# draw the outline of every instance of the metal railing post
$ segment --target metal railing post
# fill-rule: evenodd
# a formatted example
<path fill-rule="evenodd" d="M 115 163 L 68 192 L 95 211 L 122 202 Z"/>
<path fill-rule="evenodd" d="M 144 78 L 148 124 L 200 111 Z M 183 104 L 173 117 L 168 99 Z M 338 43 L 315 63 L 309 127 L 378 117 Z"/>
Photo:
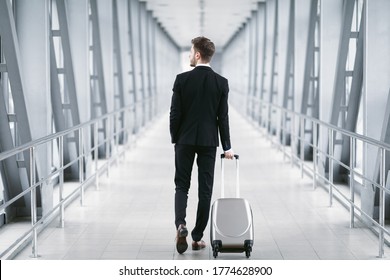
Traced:
<path fill-rule="evenodd" d="M 282 144 L 283 158 L 284 162 L 286 159 L 286 114 L 283 110 L 282 113 Z"/>
<path fill-rule="evenodd" d="M 356 157 L 355 152 L 356 154 L 356 139 L 352 137 L 350 137 L 350 166 L 349 164 L 350 170 L 350 220 L 350 228 L 354 228 L 354 224 L 355 210 L 354 206 L 355 198 L 355 185 L 354 166 Z"/>
<path fill-rule="evenodd" d="M 119 140 L 121 136 L 122 135 L 123 135 L 122 127 L 121 127 L 119 122 L 120 120 L 120 111 L 118 117 L 117 114 L 114 114 L 114 124 L 115 124 L 113 132 L 114 141 L 116 157 L 116 163 L 118 164 L 119 159 L 118 154 L 119 156 Z"/>
<path fill-rule="evenodd" d="M 111 121 L 110 117 L 107 117 L 106 120 L 106 129 L 107 129 L 106 133 L 107 137 L 106 142 L 106 152 L 107 170 L 107 177 L 109 177 L 110 173 L 110 153 L 111 135 Z"/>
<path fill-rule="evenodd" d="M 98 139 L 99 121 L 96 121 L 94 124 L 94 149 L 95 167 L 95 180 L 96 190 L 99 190 L 99 174 L 98 159 L 99 141 Z"/>
<path fill-rule="evenodd" d="M 130 149 L 132 140 L 132 138 L 131 115 L 132 111 L 130 109 L 125 111 L 126 127 L 126 149 Z M 124 153 L 124 157 L 126 160 L 126 153 Z"/>
<path fill-rule="evenodd" d="M 31 198 L 31 224 L 33 229 L 32 230 L 32 253 L 31 257 L 33 258 L 37 258 L 39 257 L 37 253 L 38 248 L 37 235 L 37 229 L 35 225 L 36 225 L 37 221 L 37 205 L 36 182 L 36 175 L 35 154 L 35 146 L 33 146 L 29 148 L 30 154 L 30 176 Z"/>
<path fill-rule="evenodd" d="M 385 196 L 386 174 L 385 170 L 386 166 L 386 150 L 383 148 L 381 148 L 380 158 L 381 162 L 380 167 L 380 187 L 381 185 L 379 196 L 379 222 L 380 226 L 379 231 L 379 258 L 383 258 L 384 252 L 384 230 L 383 230 L 385 223 Z"/>
<path fill-rule="evenodd" d="M 304 136 L 304 132 L 305 126 L 304 128 L 305 123 L 304 118 L 301 118 L 300 121 L 300 162 L 301 178 L 303 178 L 304 170 L 304 140 L 305 142 Z"/>
<path fill-rule="evenodd" d="M 334 150 L 333 152 L 334 143 L 333 145 L 334 139 L 334 133 L 333 129 L 329 128 L 329 132 L 328 137 L 329 137 L 328 141 L 329 145 L 329 158 L 328 156 L 329 162 L 329 206 L 331 207 L 333 204 L 333 169 L 334 165 L 333 158 Z"/>
<path fill-rule="evenodd" d="M 80 205 L 83 206 L 84 202 L 84 162 L 83 143 L 83 130 L 81 127 L 79 130 L 79 174 L 80 192 Z"/>
<path fill-rule="evenodd" d="M 294 162 L 294 158 L 296 151 L 295 153 L 296 148 L 295 135 L 295 115 L 296 114 L 292 113 L 291 120 L 291 165 L 293 168 Z"/>
<path fill-rule="evenodd" d="M 59 139 L 59 166 L 60 170 L 59 175 L 59 195 L 60 209 L 59 226 L 60 228 L 64 228 L 65 219 L 65 215 L 64 194 L 63 196 L 64 188 L 64 150 L 63 152 L 64 146 L 64 136 L 61 136 L 57 139 Z"/>
<path fill-rule="evenodd" d="M 271 106 L 272 106 L 271 104 L 267 104 L 267 117 L 266 115 L 267 120 L 266 127 L 265 127 L 267 135 L 268 140 L 270 140 L 271 142 L 271 146 L 272 144 L 272 140 L 271 127 L 271 109 L 272 111 Z"/>
<path fill-rule="evenodd" d="M 313 189 L 315 189 L 317 184 L 317 150 L 318 142 L 317 123 L 315 122 L 313 122 Z"/>

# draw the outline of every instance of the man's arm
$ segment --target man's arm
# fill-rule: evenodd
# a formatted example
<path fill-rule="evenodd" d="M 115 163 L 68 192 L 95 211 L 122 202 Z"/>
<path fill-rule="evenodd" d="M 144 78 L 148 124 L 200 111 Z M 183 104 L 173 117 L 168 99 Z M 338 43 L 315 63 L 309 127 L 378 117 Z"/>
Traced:
<path fill-rule="evenodd" d="M 220 135 L 222 147 L 225 152 L 224 151 L 225 157 L 225 158 L 232 159 L 234 155 L 231 145 L 230 138 L 229 124 L 228 107 L 228 96 L 229 88 L 227 80 L 225 80 L 223 86 L 223 93 L 220 102 L 218 113 L 218 124 Z"/>
<path fill-rule="evenodd" d="M 170 126 L 171 142 L 176 144 L 177 140 L 177 135 L 180 125 L 182 113 L 181 103 L 180 96 L 180 88 L 179 83 L 177 77 L 174 83 L 174 84 L 170 110 Z"/>

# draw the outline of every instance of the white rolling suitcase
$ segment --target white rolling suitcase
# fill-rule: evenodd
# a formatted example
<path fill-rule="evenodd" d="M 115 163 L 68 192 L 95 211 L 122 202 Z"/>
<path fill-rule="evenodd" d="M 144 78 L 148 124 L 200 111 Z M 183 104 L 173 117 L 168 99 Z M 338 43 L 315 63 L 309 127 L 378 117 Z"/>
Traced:
<path fill-rule="evenodd" d="M 247 258 L 249 258 L 251 253 L 254 242 L 254 235 L 252 211 L 250 205 L 246 199 L 240 198 L 239 189 L 239 155 L 235 155 L 236 163 L 236 198 L 224 198 L 224 154 L 221 154 L 221 161 L 222 174 L 221 183 L 221 198 L 216 200 L 213 204 L 211 211 L 210 236 L 214 259 L 217 257 L 219 252 L 241 253 L 245 252 Z"/>

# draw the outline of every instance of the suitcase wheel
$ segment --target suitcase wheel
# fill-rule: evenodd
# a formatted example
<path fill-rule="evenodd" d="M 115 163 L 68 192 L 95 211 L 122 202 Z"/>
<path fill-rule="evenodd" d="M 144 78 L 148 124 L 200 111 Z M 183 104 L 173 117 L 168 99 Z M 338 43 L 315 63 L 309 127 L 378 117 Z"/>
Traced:
<path fill-rule="evenodd" d="M 221 241 L 217 240 L 215 242 L 214 240 L 212 244 L 213 252 L 213 256 L 215 259 L 218 255 L 219 248 L 220 248 L 222 244 Z"/>
<path fill-rule="evenodd" d="M 253 248 L 250 247 L 246 248 L 245 253 L 246 257 L 249 258 L 251 254 L 252 249 Z"/>
<path fill-rule="evenodd" d="M 244 248 L 245 246 L 245 254 L 247 258 L 249 258 L 251 254 L 252 250 L 252 246 L 253 242 L 248 240 L 246 240 L 245 243 Z"/>
<path fill-rule="evenodd" d="M 217 258 L 218 254 L 218 250 L 216 249 L 214 249 L 213 252 L 213 257 L 216 258 Z"/>

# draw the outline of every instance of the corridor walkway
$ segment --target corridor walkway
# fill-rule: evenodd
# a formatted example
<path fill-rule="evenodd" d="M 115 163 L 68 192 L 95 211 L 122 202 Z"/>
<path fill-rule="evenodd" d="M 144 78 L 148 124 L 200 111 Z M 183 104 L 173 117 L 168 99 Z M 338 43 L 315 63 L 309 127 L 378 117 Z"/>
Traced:
<path fill-rule="evenodd" d="M 164 114 L 149 127 L 131 150 L 126 153 L 126 157 L 112 166 L 109 178 L 102 174 L 99 191 L 93 185 L 85 192 L 85 205 L 81 207 L 78 199 L 66 209 L 65 228 L 58 228 L 58 220 L 39 235 L 38 252 L 41 260 L 58 259 L 167 259 L 214 259 L 209 245 L 205 250 L 194 252 L 190 249 L 182 255 L 177 254 L 175 247 L 175 236 L 173 202 L 174 191 L 173 180 L 174 170 L 173 147 L 170 143 L 168 128 L 168 114 Z M 310 260 L 325 259 L 377 259 L 378 247 L 377 237 L 356 220 L 356 228 L 349 229 L 349 212 L 335 201 L 333 207 L 329 208 L 327 192 L 320 187 L 313 190 L 312 181 L 308 178 L 301 178 L 299 169 L 291 167 L 291 163 L 283 160 L 283 155 L 272 147 L 269 141 L 265 140 L 259 132 L 236 111 L 231 109 L 230 117 L 233 148 L 240 156 L 240 172 L 241 196 L 248 199 L 253 209 L 255 236 L 255 241 L 251 259 L 269 259 L 273 260 L 288 259 Z M 192 228 L 195 217 L 195 206 L 197 202 L 197 187 L 192 187 L 190 195 L 188 217 L 188 228 Z M 226 164 L 227 187 L 231 187 L 232 191 L 227 190 L 227 195 L 233 195 L 234 179 L 234 161 Z M 216 162 L 214 200 L 220 196 L 220 162 Z M 222 254 L 217 257 L 221 259 L 246 259 L 244 254 Z M 31 249 L 27 247 L 15 259 L 30 259 Z M 196 186 L 197 170 L 194 166 L 192 186 Z M 203 239 L 209 244 L 209 234 L 207 230 Z M 389 255 L 389 248 L 385 247 L 385 257 Z"/>

